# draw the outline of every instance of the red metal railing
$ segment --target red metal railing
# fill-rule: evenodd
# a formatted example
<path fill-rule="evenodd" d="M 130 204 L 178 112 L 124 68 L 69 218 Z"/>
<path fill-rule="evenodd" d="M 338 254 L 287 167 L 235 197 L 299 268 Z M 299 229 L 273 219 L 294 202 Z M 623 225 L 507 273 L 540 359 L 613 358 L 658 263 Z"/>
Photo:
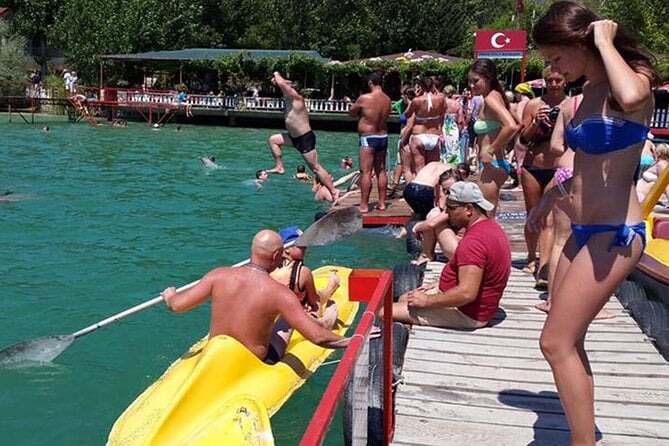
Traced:
<path fill-rule="evenodd" d="M 300 443 L 301 446 L 321 445 L 326 435 L 347 384 L 371 329 L 377 312 L 382 304 L 384 308 L 384 315 L 383 373 L 384 379 L 383 384 L 384 444 L 389 444 L 393 434 L 392 381 L 392 276 L 392 272 L 381 270 L 354 270 L 349 278 L 349 298 L 353 300 L 368 301 L 367 305 L 356 330 L 322 398 Z"/>

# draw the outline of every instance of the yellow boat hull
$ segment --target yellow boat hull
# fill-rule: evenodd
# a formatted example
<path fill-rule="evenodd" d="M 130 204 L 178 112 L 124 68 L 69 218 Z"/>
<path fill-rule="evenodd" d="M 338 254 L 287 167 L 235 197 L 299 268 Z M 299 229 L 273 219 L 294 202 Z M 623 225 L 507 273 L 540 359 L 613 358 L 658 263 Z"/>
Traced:
<path fill-rule="evenodd" d="M 300 333 L 294 332 L 283 361 L 273 365 L 265 364 L 233 338 L 228 336 L 218 336 L 209 340 L 205 337 L 190 348 L 188 352 L 172 364 L 168 370 L 136 399 L 114 423 L 108 439 L 108 445 L 217 445 L 273 445 L 269 419 L 323 362 L 333 352 L 308 342 Z M 348 302 L 348 280 L 351 270 L 347 268 L 327 266 L 314 271 L 316 286 L 319 290 L 326 286 L 331 271 L 336 269 L 342 284 L 333 297 L 337 304 L 338 320 L 334 332 L 343 335 L 352 323 L 358 310 L 358 302 Z"/>

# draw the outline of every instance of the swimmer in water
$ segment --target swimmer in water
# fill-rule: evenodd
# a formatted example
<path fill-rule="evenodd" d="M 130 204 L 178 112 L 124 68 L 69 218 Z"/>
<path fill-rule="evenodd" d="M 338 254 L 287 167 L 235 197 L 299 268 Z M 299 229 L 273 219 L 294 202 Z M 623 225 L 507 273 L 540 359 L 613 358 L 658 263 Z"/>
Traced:
<path fill-rule="evenodd" d="M 199 157 L 199 159 L 203 164 L 205 167 L 214 168 L 218 168 L 219 166 L 216 162 L 216 158 L 213 156 L 208 156 L 206 157 Z"/>

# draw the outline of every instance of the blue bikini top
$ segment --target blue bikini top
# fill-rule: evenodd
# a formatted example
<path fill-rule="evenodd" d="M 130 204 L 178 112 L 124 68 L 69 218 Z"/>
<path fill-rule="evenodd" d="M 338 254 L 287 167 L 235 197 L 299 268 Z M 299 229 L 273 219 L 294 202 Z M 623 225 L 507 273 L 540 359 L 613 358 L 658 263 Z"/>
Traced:
<path fill-rule="evenodd" d="M 569 122 L 565 131 L 565 135 L 568 145 L 575 150 L 579 149 L 586 153 L 593 155 L 600 155 L 620 150 L 645 141 L 650 129 L 642 124 L 620 118 L 600 115 L 589 115 L 579 125 L 575 125 L 573 119 Z"/>

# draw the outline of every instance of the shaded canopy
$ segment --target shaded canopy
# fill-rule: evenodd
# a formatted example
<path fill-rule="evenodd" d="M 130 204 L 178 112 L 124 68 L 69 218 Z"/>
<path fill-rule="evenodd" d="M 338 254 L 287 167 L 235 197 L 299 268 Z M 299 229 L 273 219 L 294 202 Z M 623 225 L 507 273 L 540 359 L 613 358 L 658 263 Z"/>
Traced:
<path fill-rule="evenodd" d="M 165 61 L 188 62 L 199 60 L 216 60 L 222 57 L 243 53 L 249 55 L 252 59 L 273 58 L 284 58 L 288 57 L 292 54 L 298 54 L 318 59 L 324 62 L 330 60 L 320 55 L 319 51 L 309 50 L 275 50 L 253 49 L 229 49 L 207 48 L 192 48 L 187 49 L 168 51 L 154 51 L 141 53 L 101 55 L 99 56 L 101 60 L 140 61 Z"/>
<path fill-rule="evenodd" d="M 360 62 L 385 60 L 392 61 L 421 62 L 434 60 L 445 63 L 456 63 L 461 61 L 464 59 L 457 57 L 443 54 L 432 51 L 422 51 L 418 50 L 414 51 L 410 50 L 408 52 L 377 56 L 356 60 Z"/>

